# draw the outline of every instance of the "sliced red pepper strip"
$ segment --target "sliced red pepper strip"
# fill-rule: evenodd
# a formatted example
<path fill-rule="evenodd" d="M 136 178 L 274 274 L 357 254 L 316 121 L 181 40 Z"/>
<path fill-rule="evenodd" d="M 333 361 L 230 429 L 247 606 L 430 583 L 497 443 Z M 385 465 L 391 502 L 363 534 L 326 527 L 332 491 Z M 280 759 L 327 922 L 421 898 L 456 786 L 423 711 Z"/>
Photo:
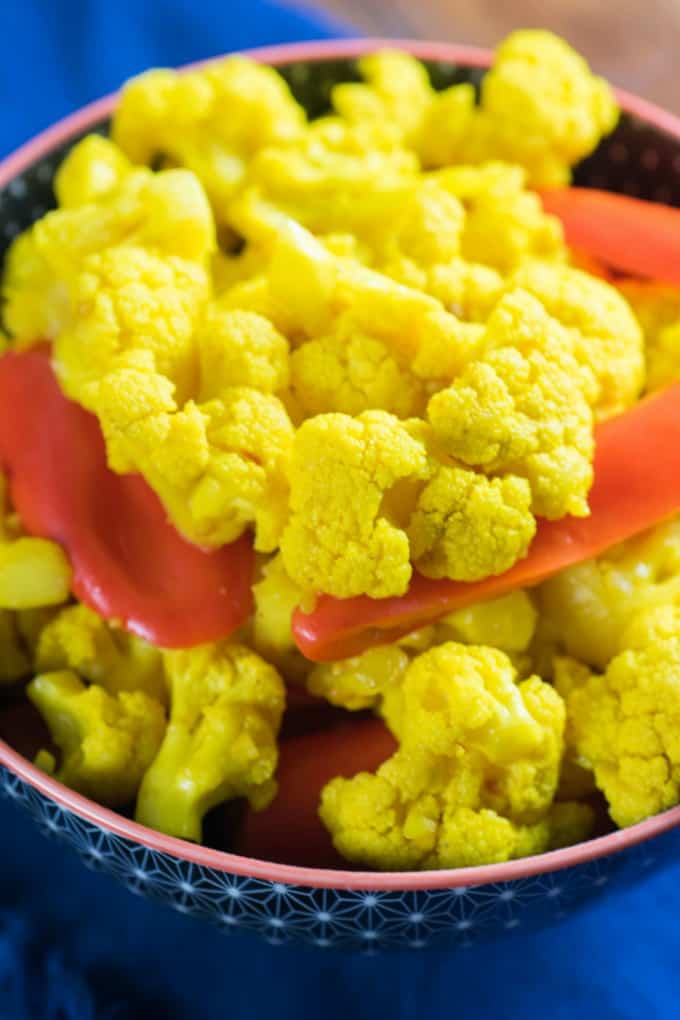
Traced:
<path fill-rule="evenodd" d="M 28 533 L 58 541 L 68 553 L 73 569 L 72 594 L 106 618 L 118 620 L 129 630 L 164 648 L 187 647 L 226 636 L 246 621 L 252 610 L 251 582 L 255 557 L 248 536 L 215 552 L 207 552 L 187 542 L 169 523 L 158 497 L 140 477 L 115 475 L 107 466 L 104 442 L 97 419 L 63 396 L 50 364 L 49 348 L 44 347 L 0 357 L 0 464 L 9 474 L 11 499 Z"/>
<path fill-rule="evenodd" d="M 559 218 L 564 228 L 567 243 L 621 272 L 680 286 L 680 209 L 611 192 L 585 188 L 567 188 L 542 192 L 541 197 L 545 211 Z"/>
<path fill-rule="evenodd" d="M 582 518 L 566 517 L 558 521 L 540 521 L 528 555 L 506 573 L 474 583 L 427 579 L 415 572 L 408 592 L 404 596 L 377 600 L 364 596 L 342 600 L 323 595 L 318 599 L 314 610 L 307 615 L 298 608 L 293 617 L 293 631 L 298 648 L 311 660 L 328 661 L 354 655 L 374 645 L 390 642 L 456 609 L 501 595 L 516 588 L 531 586 L 571 564 L 591 558 L 615 544 L 680 511 L 680 382 L 647 398 L 628 411 L 597 426 L 593 486 L 589 495 L 590 517 Z"/>
<path fill-rule="evenodd" d="M 260 813 L 248 808 L 235 850 L 240 854 L 261 859 L 313 867 L 347 868 L 347 864 L 334 849 L 329 834 L 317 816 L 321 791 L 324 785 L 336 776 L 350 777 L 361 771 L 373 771 L 395 751 L 396 741 L 381 721 L 371 718 L 361 718 L 345 722 L 334 728 L 293 738 L 282 742 L 277 772 L 278 792 L 270 807 Z"/>

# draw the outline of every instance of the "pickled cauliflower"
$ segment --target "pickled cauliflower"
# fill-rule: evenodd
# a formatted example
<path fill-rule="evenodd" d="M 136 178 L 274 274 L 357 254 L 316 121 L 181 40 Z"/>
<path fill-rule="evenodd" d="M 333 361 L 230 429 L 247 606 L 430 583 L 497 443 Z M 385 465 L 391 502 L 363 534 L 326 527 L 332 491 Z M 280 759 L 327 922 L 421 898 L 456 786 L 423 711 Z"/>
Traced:
<path fill-rule="evenodd" d="M 97 684 L 85 685 L 76 672 L 66 669 L 39 674 L 28 685 L 27 694 L 46 722 L 52 738 L 60 752 L 60 762 L 55 774 L 58 779 L 79 792 L 110 806 L 124 805 L 134 799 L 143 776 L 157 753 L 165 730 L 165 711 L 160 703 L 142 691 L 122 691 L 113 696 Z"/>
<path fill-rule="evenodd" d="M 277 735 L 285 703 L 284 685 L 277 671 L 252 651 L 236 644 L 219 643 L 164 654 L 170 695 L 170 714 L 167 729 L 159 750 L 144 776 L 137 803 L 136 817 L 139 822 L 174 836 L 200 841 L 203 815 L 213 807 L 233 797 L 247 797 L 255 807 L 265 807 L 276 793 Z"/>
<path fill-rule="evenodd" d="M 563 749 L 564 707 L 560 696 L 536 676 L 518 684 L 510 659 L 498 650 L 449 642 L 414 658 L 393 696 L 386 703 L 386 720 L 400 742 L 399 750 L 373 774 L 361 773 L 350 779 L 335 778 L 323 789 L 320 816 L 330 831 L 337 850 L 360 866 L 396 870 L 418 867 L 454 867 L 501 861 L 547 849 L 557 831 L 550 816 Z M 568 835 L 561 829 L 559 838 L 578 839 L 586 834 L 591 820 L 587 811 L 575 811 Z"/>

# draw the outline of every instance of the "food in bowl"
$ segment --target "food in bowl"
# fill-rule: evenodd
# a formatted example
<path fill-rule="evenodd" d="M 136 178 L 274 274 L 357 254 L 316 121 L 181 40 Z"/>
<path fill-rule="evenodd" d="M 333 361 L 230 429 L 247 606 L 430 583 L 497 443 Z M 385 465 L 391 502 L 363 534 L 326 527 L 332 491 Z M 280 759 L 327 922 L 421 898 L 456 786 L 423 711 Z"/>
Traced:
<path fill-rule="evenodd" d="M 544 32 L 519 32 L 503 43 L 477 97 L 469 84 L 434 92 L 420 63 L 402 52 L 380 52 L 359 61 L 364 81 L 335 88 L 332 114 L 309 122 L 276 72 L 236 57 L 187 74 L 152 71 L 125 87 L 108 138 L 91 135 L 72 148 L 54 180 L 59 206 L 13 242 L 3 280 L 8 351 L 0 360 L 0 457 L 9 483 L 0 554 L 0 674 L 8 686 L 22 682 L 51 734 L 36 762 L 67 784 L 166 833 L 199 842 L 207 812 L 232 799 L 248 802 L 228 845 L 265 858 L 284 817 L 302 847 L 322 856 L 317 810 L 329 844 L 353 866 L 394 871 L 498 862 L 586 839 L 595 828 L 602 793 L 614 823 L 625 826 L 679 802 L 675 718 L 680 709 L 680 652 L 675 591 L 680 487 L 674 305 L 651 211 L 592 193 L 597 215 L 582 215 L 584 196 L 565 188 L 572 168 L 616 124 L 617 108 L 609 89 L 566 44 Z M 650 243 L 606 259 L 594 229 L 633 215 Z"/>

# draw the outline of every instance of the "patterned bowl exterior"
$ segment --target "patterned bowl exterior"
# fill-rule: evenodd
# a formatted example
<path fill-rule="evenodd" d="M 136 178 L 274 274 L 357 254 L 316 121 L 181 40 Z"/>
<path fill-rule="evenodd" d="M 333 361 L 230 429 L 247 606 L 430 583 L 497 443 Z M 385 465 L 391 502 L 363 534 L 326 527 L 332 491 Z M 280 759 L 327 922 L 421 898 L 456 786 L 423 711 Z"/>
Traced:
<path fill-rule="evenodd" d="M 520 862 L 465 871 L 395 875 L 318 871 L 247 860 L 164 838 L 84 800 L 38 772 L 0 741 L 0 794 L 27 809 L 41 831 L 72 845 L 87 866 L 112 874 L 131 891 L 165 903 L 178 911 L 209 920 L 226 932 L 251 931 L 276 944 L 292 942 L 372 952 L 384 947 L 420 949 L 432 944 L 459 946 L 553 923 L 603 892 L 631 884 L 650 871 L 674 862 L 680 849 L 680 807 L 624 833 L 615 833 L 579 847 Z M 680 121 L 632 97 L 620 95 L 625 112 L 614 134 L 575 171 L 577 184 L 602 187 L 680 206 Z M 106 131 L 110 100 L 103 100 L 58 126 L 0 165 L 0 256 L 14 236 L 54 206 L 51 182 L 57 165 L 74 142 L 93 129 Z M 330 90 L 336 82 L 358 79 L 355 56 L 382 43 L 375 39 L 277 48 L 253 54 L 278 66 L 298 98 L 313 116 L 326 110 Z M 468 80 L 478 85 L 489 57 L 482 51 L 439 44 L 398 42 L 425 60 L 437 88 Z"/>

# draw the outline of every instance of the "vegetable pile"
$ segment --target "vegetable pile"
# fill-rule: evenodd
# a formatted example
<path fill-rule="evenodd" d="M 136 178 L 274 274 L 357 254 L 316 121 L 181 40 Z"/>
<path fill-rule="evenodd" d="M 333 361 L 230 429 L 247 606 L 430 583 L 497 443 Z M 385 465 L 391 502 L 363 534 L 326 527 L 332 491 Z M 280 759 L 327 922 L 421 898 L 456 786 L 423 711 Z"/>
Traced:
<path fill-rule="evenodd" d="M 477 95 L 467 83 L 435 92 L 421 63 L 402 51 L 381 51 L 359 59 L 362 81 L 335 86 L 328 115 L 310 121 L 276 71 L 236 56 L 187 73 L 153 70 L 125 85 L 107 138 L 91 134 L 71 148 L 54 180 L 58 206 L 12 242 L 2 281 L 6 343 L 0 366 L 0 687 L 25 692 L 50 731 L 36 763 L 76 790 L 173 836 L 200 842 L 209 811 L 239 799 L 242 811 L 217 842 L 251 855 L 298 863 L 394 870 L 455 867 L 502 861 L 587 839 L 605 797 L 613 822 L 626 826 L 680 802 L 680 523 L 680 331 L 680 212 L 569 186 L 571 170 L 616 125 L 618 110 L 610 89 L 565 42 L 543 31 L 520 31 L 502 42 Z"/>

